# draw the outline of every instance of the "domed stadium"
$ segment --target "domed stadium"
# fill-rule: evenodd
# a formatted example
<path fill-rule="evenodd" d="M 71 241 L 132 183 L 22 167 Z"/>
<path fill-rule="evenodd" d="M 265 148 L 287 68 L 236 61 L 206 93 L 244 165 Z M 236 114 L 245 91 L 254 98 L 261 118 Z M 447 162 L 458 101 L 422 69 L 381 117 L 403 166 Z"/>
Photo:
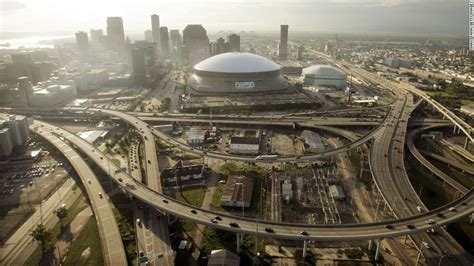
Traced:
<path fill-rule="evenodd" d="M 312 86 L 330 87 L 334 87 L 340 89 L 345 89 L 347 86 L 347 77 L 345 73 L 338 69 L 334 67 L 327 65 L 314 65 L 303 69 L 302 74 L 303 81 L 305 85 Z"/>
<path fill-rule="evenodd" d="M 241 53 L 234 52 L 230 53 L 226 53 L 213 56 L 202 61 L 194 66 L 194 73 L 190 79 L 189 83 L 189 87 L 193 92 L 209 94 L 230 93 L 243 93 L 262 92 L 283 90 L 288 88 L 288 83 L 281 73 L 281 66 L 264 57 L 249 53 Z"/>

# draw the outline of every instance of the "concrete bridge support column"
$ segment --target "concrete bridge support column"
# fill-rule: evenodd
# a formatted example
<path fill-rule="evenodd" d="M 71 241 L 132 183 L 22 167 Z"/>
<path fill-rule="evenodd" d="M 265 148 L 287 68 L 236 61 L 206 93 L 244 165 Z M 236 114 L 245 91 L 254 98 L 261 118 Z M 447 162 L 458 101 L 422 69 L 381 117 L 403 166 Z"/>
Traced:
<path fill-rule="evenodd" d="M 241 235 L 239 234 L 235 235 L 237 236 L 236 241 L 237 239 L 237 253 L 240 253 L 240 249 L 241 245 L 240 240 Z"/>
<path fill-rule="evenodd" d="M 370 241 L 369 239 L 368 249 L 369 251 L 372 250 L 373 242 L 372 238 Z"/>
<path fill-rule="evenodd" d="M 467 150 L 469 142 L 469 141 L 468 137 L 465 138 L 464 149 Z"/>
<path fill-rule="evenodd" d="M 457 133 L 456 132 L 456 125 L 454 125 L 453 128 L 453 134 Z"/>
<path fill-rule="evenodd" d="M 379 239 L 377 243 L 375 255 L 374 259 L 375 259 L 376 262 L 379 258 L 380 252 L 380 246 L 382 239 Z"/>
<path fill-rule="evenodd" d="M 307 241 L 309 240 L 304 240 L 303 247 L 303 258 L 305 259 L 306 258 L 307 248 Z"/>

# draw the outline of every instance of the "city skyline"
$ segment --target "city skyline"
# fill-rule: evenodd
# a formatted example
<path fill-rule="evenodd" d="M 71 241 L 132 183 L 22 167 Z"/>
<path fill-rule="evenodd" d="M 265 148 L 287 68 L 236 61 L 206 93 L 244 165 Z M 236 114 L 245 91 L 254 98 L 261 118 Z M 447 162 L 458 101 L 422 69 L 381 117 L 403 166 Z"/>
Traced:
<path fill-rule="evenodd" d="M 202 24 L 211 32 L 222 30 L 263 31 L 275 31 L 275 25 L 290 24 L 295 31 L 324 32 L 409 34 L 468 36 L 468 2 L 461 0 L 446 1 L 442 0 L 431 1 L 423 0 L 387 0 L 383 1 L 365 0 L 351 0 L 313 1 L 302 0 L 288 1 L 223 1 L 216 5 L 212 4 L 215 0 L 207 0 L 202 3 L 193 1 L 175 1 L 171 3 L 146 1 L 136 1 L 131 4 L 127 3 L 102 1 L 98 3 L 85 1 L 69 3 L 52 0 L 39 3 L 29 0 L 18 1 L 14 0 L 10 1 L 2 0 L 2 33 L 20 32 L 48 33 L 71 32 L 93 28 L 105 28 L 106 17 L 119 16 L 123 18 L 126 35 L 135 35 L 151 28 L 150 15 L 154 13 L 159 14 L 161 23 L 171 29 L 183 29 L 188 24 Z M 71 19 L 70 12 L 81 15 Z"/>

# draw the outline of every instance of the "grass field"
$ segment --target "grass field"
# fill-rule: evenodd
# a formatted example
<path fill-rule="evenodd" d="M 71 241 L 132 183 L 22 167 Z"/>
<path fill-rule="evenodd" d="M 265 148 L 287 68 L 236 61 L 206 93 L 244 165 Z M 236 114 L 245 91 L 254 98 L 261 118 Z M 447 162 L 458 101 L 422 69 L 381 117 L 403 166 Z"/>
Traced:
<path fill-rule="evenodd" d="M 66 225 L 72 222 L 72 221 L 77 215 L 80 212 L 87 206 L 84 202 L 83 196 L 79 196 L 71 206 L 68 210 L 68 214 L 66 218 L 64 218 L 64 224 Z M 30 256 L 25 263 L 25 265 L 40 265 L 43 255 L 41 251 L 41 247 L 42 246 L 38 245 L 34 252 Z M 57 240 L 61 233 L 61 223 L 57 222 L 55 226 L 51 230 L 52 234 L 52 238 L 51 243 L 54 245 L 57 241 Z"/>
<path fill-rule="evenodd" d="M 184 187 L 178 191 L 176 194 L 176 199 L 183 202 L 199 207 L 201 207 L 203 202 L 206 191 L 205 187 L 201 185 L 198 185 L 194 186 Z"/>
<path fill-rule="evenodd" d="M 99 234 L 97 226 L 96 221 L 92 216 L 84 227 L 79 235 L 76 240 L 71 243 L 70 247 L 65 259 L 64 265 L 104 265 L 104 263 L 101 245 Z M 86 260 L 82 261 L 80 260 L 82 252 L 87 248 L 90 248 L 91 252 L 89 256 Z"/>

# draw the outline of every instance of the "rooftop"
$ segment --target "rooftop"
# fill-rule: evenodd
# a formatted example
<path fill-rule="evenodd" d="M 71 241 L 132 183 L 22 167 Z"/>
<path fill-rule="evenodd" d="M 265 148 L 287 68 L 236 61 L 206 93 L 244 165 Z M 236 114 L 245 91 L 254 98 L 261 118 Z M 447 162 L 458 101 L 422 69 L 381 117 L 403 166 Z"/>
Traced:
<path fill-rule="evenodd" d="M 250 73 L 267 72 L 276 71 L 281 69 L 280 65 L 279 65 L 268 59 L 264 57 L 249 53 L 245 53 L 234 52 L 230 53 L 225 53 L 213 56 L 204 60 L 199 63 L 195 65 L 194 69 L 200 71 L 214 72 L 225 73 Z"/>

